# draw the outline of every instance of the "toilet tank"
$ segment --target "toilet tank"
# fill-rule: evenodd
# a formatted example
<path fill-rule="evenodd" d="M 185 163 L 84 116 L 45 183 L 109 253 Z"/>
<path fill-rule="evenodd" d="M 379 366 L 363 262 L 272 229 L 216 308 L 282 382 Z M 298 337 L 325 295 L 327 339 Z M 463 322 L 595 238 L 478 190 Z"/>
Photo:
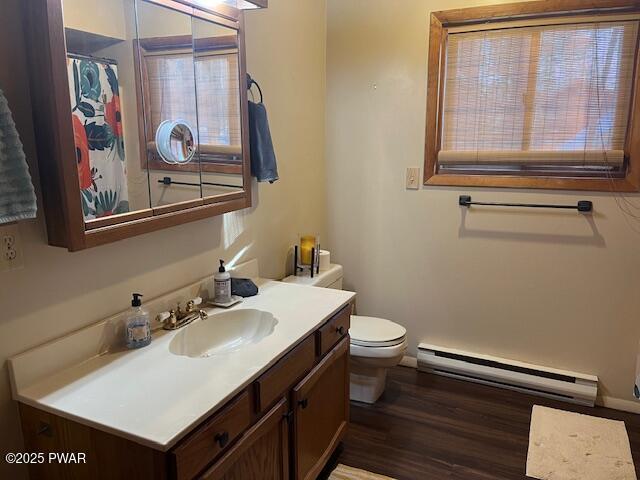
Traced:
<path fill-rule="evenodd" d="M 283 279 L 282 281 L 288 283 L 294 283 L 304 285 L 342 290 L 343 269 L 341 265 L 335 264 L 331 264 L 328 269 L 322 270 L 312 278 L 307 270 L 297 276 L 292 275 Z"/>

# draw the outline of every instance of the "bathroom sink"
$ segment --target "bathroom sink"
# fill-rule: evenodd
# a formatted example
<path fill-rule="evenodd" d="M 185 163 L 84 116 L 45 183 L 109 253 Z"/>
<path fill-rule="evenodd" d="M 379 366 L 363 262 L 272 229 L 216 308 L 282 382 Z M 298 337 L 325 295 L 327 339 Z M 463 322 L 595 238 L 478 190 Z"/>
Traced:
<path fill-rule="evenodd" d="M 171 353 L 194 358 L 204 358 L 216 355 L 221 355 L 235 351 L 245 346 L 257 343 L 273 333 L 274 329 L 278 322 L 271 313 L 254 309 L 240 309 L 210 315 L 205 319 L 184 327 L 171 341 L 169 347 Z"/>

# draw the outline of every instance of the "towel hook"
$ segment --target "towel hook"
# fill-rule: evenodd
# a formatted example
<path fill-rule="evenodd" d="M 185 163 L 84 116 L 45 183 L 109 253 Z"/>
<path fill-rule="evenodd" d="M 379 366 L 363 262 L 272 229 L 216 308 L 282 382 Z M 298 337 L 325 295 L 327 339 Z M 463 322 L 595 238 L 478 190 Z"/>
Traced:
<path fill-rule="evenodd" d="M 260 96 L 260 103 L 263 103 L 263 94 L 261 88 L 257 82 L 251 77 L 249 73 L 247 73 L 247 88 L 250 92 L 252 87 L 254 84 L 257 88 L 259 92 Z"/>

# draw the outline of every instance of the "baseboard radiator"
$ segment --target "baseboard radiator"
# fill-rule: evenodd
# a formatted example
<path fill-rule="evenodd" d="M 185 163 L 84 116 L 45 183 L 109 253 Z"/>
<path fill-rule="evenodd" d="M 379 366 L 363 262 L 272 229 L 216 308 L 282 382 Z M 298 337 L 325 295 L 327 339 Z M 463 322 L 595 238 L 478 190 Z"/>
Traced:
<path fill-rule="evenodd" d="M 483 384 L 588 406 L 594 406 L 597 393 L 598 378 L 595 376 L 559 370 L 491 356 L 473 353 L 421 343 L 418 348 L 417 362 L 418 370 Z"/>

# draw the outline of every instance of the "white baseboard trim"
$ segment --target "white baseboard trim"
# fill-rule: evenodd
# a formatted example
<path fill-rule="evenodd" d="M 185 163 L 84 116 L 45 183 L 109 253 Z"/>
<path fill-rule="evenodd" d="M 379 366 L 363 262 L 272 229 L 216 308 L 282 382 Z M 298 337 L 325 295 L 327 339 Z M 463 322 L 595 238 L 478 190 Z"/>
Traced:
<path fill-rule="evenodd" d="M 408 356 L 404 356 L 398 365 L 402 366 L 417 369 L 417 357 Z"/>
<path fill-rule="evenodd" d="M 640 401 L 628 400 L 607 396 L 598 396 L 596 400 L 596 405 L 616 410 L 633 413 L 640 414 Z M 411 368 L 417 368 L 417 357 L 408 356 L 404 356 L 398 365 Z"/>
<path fill-rule="evenodd" d="M 607 396 L 602 396 L 597 398 L 596 403 L 597 405 L 612 409 L 633 413 L 640 414 L 640 401 L 628 400 Z"/>

